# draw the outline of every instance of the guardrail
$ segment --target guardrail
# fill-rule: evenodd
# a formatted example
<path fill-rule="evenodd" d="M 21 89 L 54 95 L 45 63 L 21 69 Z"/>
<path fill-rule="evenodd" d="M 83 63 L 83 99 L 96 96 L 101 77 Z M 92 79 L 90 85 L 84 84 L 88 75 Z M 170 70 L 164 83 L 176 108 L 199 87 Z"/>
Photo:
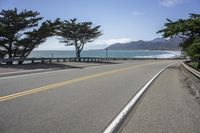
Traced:
<path fill-rule="evenodd" d="M 19 63 L 17 62 L 33 63 L 38 62 L 45 63 L 43 62 L 48 62 L 52 63 L 54 61 L 58 62 L 63 61 L 63 62 L 70 61 L 87 62 L 99 62 L 103 61 L 120 60 L 160 60 L 158 59 L 166 60 L 171 59 L 169 60 L 184 59 L 182 58 L 114 58 L 108 57 L 110 58 L 93 57 L 83 57 L 79 58 L 18 58 L 12 59 L 8 58 L 4 59 L 0 59 L 0 64 L 7 64 L 9 61 L 11 65 L 12 63 L 17 64 Z"/>
<path fill-rule="evenodd" d="M 182 63 L 184 67 L 185 68 L 190 72 L 200 79 L 200 72 L 189 66 L 185 63 L 184 62 Z"/>
<path fill-rule="evenodd" d="M 11 64 L 15 62 L 15 63 L 22 62 L 30 63 L 41 62 L 41 63 L 48 62 L 52 63 L 54 61 L 59 62 L 63 61 L 64 62 L 69 61 L 73 61 L 86 62 L 84 61 L 88 62 L 103 61 L 112 60 L 116 60 L 112 58 L 102 58 L 88 57 L 84 57 L 82 58 L 22 58 L 8 59 L 10 58 L 4 59 L 0 59 L 0 64 L 7 64 L 7 62 L 12 62 Z"/>

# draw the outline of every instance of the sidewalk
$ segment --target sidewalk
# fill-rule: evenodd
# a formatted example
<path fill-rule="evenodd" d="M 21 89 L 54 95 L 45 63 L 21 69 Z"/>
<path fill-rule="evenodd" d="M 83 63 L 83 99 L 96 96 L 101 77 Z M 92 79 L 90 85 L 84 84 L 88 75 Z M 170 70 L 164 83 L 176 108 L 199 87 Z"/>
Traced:
<path fill-rule="evenodd" d="M 200 133 L 200 106 L 196 100 L 183 85 L 180 80 L 181 74 L 177 66 L 172 66 L 164 71 L 153 84 L 149 89 L 145 95 L 140 103 L 139 103 L 134 111 L 132 111 L 122 130 L 123 133 Z"/>

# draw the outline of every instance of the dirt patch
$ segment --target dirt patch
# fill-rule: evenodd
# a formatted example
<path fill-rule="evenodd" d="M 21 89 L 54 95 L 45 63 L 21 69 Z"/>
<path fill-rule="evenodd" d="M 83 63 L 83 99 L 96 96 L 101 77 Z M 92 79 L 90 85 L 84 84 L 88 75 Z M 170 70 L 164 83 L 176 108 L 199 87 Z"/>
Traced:
<path fill-rule="evenodd" d="M 199 103 L 200 105 L 200 79 L 199 79 L 192 74 L 181 65 L 180 66 L 179 68 L 180 72 L 180 80 L 182 83 L 184 88 L 185 88 L 190 92 L 188 93 L 192 94 Z"/>

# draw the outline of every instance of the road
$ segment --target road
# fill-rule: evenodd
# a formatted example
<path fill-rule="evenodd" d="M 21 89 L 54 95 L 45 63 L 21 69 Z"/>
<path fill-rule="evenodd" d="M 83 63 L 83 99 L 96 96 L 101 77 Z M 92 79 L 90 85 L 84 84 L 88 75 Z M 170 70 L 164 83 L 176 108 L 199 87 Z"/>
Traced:
<path fill-rule="evenodd" d="M 199 104 L 195 98 L 188 92 L 189 88 L 185 86 L 182 82 L 186 82 L 183 74 L 178 68 L 180 67 L 177 65 L 172 65 L 161 74 L 149 89 L 146 94 L 143 98 L 138 106 L 130 113 L 129 118 L 122 128 L 122 133 L 200 133 L 200 108 Z"/>
<path fill-rule="evenodd" d="M 57 132 L 62 133 L 70 132 L 77 133 L 81 132 L 90 133 L 98 133 L 103 131 L 109 124 L 112 120 L 122 109 L 138 90 L 147 82 L 159 71 L 166 66 L 172 63 L 180 63 L 180 61 L 171 60 L 156 61 L 129 61 L 106 65 L 102 65 L 90 67 L 69 69 L 24 75 L 21 75 L 4 78 L 0 77 L 0 133 L 34 133 L 38 132 L 47 133 L 53 133 Z"/>

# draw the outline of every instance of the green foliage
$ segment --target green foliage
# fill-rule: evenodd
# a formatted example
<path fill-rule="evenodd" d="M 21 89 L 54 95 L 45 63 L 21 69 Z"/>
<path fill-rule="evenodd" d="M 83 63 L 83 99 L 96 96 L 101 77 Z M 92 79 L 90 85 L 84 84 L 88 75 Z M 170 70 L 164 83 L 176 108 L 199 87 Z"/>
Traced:
<path fill-rule="evenodd" d="M 92 24 L 93 26 L 92 22 L 77 22 L 77 19 L 72 19 L 69 21 L 63 21 L 61 25 L 60 32 L 57 33 L 57 35 L 61 36 L 60 42 L 65 43 L 67 47 L 68 46 L 74 45 L 76 50 L 76 53 L 77 57 L 80 57 L 80 52 L 81 52 L 83 48 L 86 43 L 91 42 L 98 38 L 98 37 L 102 35 L 101 31 L 99 31 L 100 26 L 97 26 L 93 27 Z"/>
<path fill-rule="evenodd" d="M 188 65 L 198 70 L 200 70 L 199 63 L 196 61 L 192 61 L 186 64 L 188 64 Z"/>
<path fill-rule="evenodd" d="M 94 41 L 97 38 L 103 34 L 99 30 L 100 26 L 93 27 L 91 22 L 79 22 L 75 19 L 71 19 L 70 21 L 60 21 L 60 19 L 57 19 L 53 22 L 49 20 L 42 22 L 40 21 L 44 18 L 39 17 L 39 13 L 31 11 L 24 10 L 19 13 L 16 8 L 12 10 L 2 10 L 0 13 L 0 58 L 6 58 L 4 57 L 13 58 L 24 58 L 28 56 L 34 48 L 38 47 L 42 43 L 49 37 L 52 36 L 57 35 L 62 37 L 61 42 L 65 42 L 67 46 L 74 45 L 76 49 L 77 57 L 80 57 L 80 53 L 86 43 Z"/>
<path fill-rule="evenodd" d="M 169 22 L 165 23 L 165 28 L 157 32 L 158 33 L 163 33 L 163 37 L 166 38 L 171 38 L 177 36 L 183 39 L 184 40 L 182 44 L 180 45 L 187 54 L 192 57 L 192 59 L 199 57 L 200 53 L 200 14 L 190 14 L 190 17 L 187 19 L 180 19 L 174 22 L 168 19 L 166 20 Z"/>
<path fill-rule="evenodd" d="M 53 22 L 52 22 L 48 20 L 44 22 L 42 22 L 40 26 L 39 22 L 44 18 L 40 17 L 38 12 L 29 11 L 25 10 L 18 12 L 16 8 L 12 10 L 2 10 L 0 13 L 0 52 L 3 57 L 7 56 L 9 58 L 23 57 L 27 57 L 33 49 L 37 47 L 40 44 L 44 42 L 47 37 L 54 35 L 54 31 L 58 28 L 58 24 L 60 24 L 59 18 Z"/>
<path fill-rule="evenodd" d="M 163 37 L 167 38 L 170 37 L 178 36 L 184 39 L 193 38 L 197 36 L 200 36 L 200 14 L 190 14 L 190 17 L 187 19 L 180 19 L 174 22 L 169 19 L 166 20 L 169 22 L 165 23 L 165 28 L 157 32 L 158 33 L 163 33 Z"/>
<path fill-rule="evenodd" d="M 196 59 L 200 57 L 200 38 L 196 38 L 198 39 L 195 39 L 193 43 L 187 48 L 187 52 L 189 56 L 190 55 L 193 59 Z"/>

